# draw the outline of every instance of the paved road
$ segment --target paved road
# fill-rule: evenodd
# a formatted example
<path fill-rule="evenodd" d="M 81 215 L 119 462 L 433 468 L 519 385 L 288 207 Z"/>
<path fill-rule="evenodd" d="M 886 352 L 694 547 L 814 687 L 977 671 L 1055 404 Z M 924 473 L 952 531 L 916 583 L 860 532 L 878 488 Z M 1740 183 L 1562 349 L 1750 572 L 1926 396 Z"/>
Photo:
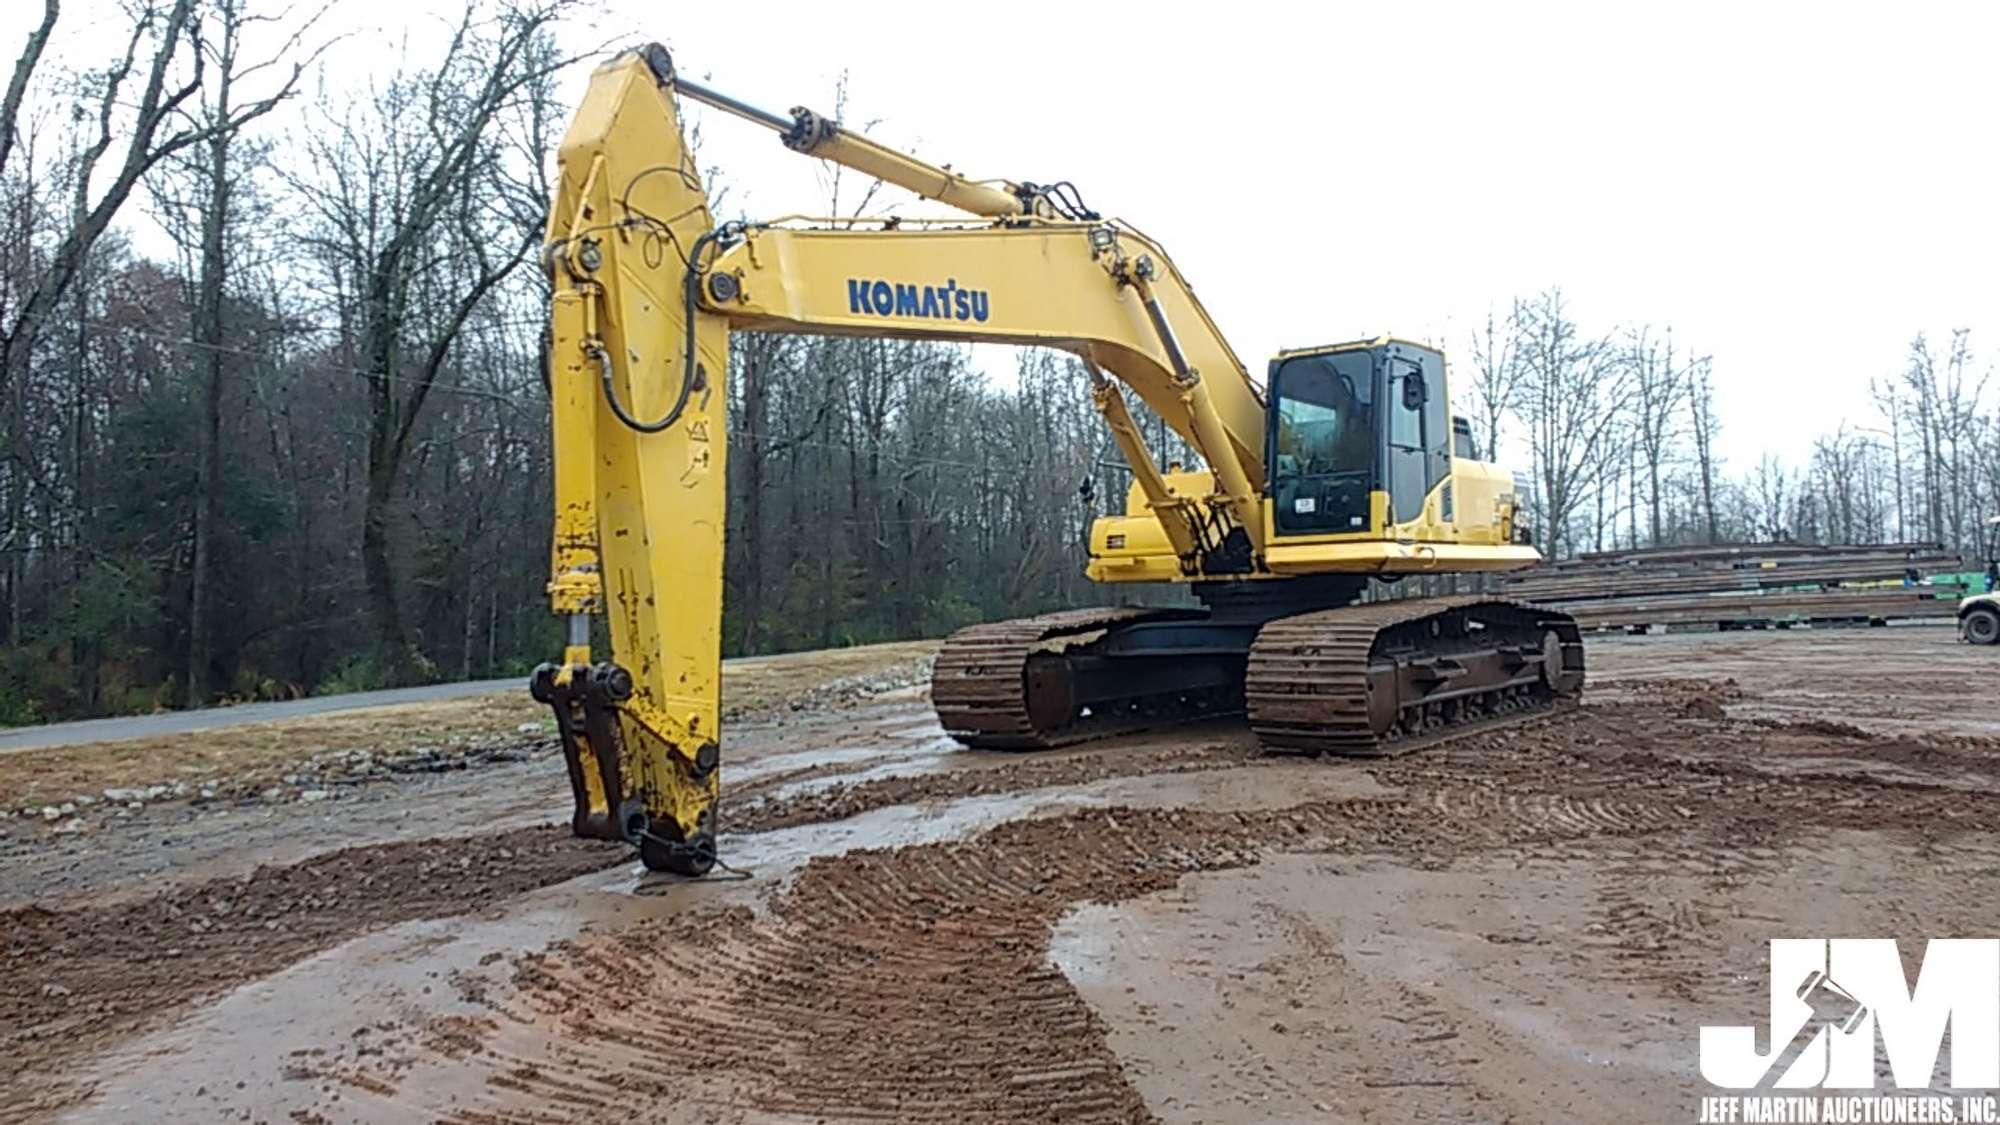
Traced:
<path fill-rule="evenodd" d="M 513 690 L 526 694 L 526 677 L 509 678 L 353 693 L 196 710 L 100 719 L 0 730 L 0 753 L 187 733 L 248 724 L 388 705 L 441 701 Z"/>

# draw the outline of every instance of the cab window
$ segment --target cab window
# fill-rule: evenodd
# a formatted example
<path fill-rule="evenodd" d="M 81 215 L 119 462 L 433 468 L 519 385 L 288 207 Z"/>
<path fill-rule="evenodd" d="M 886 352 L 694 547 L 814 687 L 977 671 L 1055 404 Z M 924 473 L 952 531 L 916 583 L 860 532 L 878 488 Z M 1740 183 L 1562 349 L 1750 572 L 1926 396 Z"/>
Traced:
<path fill-rule="evenodd" d="M 1279 534 L 1350 533 L 1368 530 L 1370 494 L 1378 479 L 1378 443 L 1373 392 L 1374 358 L 1368 350 L 1289 358 L 1275 366 L 1272 379 L 1271 490 L 1275 528 Z"/>
<path fill-rule="evenodd" d="M 1366 352 L 1352 355 L 1307 357 L 1288 361 L 1281 369 L 1277 391 L 1277 475 L 1314 475 L 1368 471 L 1373 465 L 1373 423 L 1370 399 L 1370 363 Z"/>

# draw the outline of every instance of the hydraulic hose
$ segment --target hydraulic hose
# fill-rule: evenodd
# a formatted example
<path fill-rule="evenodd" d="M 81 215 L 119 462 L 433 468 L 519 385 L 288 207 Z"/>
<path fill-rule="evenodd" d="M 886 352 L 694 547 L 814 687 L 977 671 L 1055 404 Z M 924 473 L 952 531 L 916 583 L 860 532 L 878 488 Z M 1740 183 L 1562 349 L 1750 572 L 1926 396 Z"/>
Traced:
<path fill-rule="evenodd" d="M 718 236 L 735 225 L 731 224 L 719 229 L 705 232 L 694 241 L 687 259 L 684 280 L 684 305 L 686 345 L 682 380 L 674 403 L 660 419 L 650 423 L 641 421 L 628 412 L 617 396 L 615 388 L 613 363 L 608 349 L 598 340 L 592 340 L 585 347 L 599 365 L 601 382 L 606 400 L 615 417 L 628 428 L 643 434 L 656 434 L 671 427 L 683 412 L 697 380 L 698 364 L 695 318 L 701 272 L 700 255 Z"/>
<path fill-rule="evenodd" d="M 643 434 L 655 434 L 680 420 L 680 411 L 688 402 L 688 389 L 694 380 L 687 378 L 680 379 L 680 398 L 674 401 L 674 407 L 656 422 L 642 422 L 627 412 L 623 402 L 618 401 L 618 388 L 612 385 L 612 351 L 596 339 L 588 344 L 591 359 L 598 360 L 598 380 L 604 384 L 604 399 L 621 422 Z"/>

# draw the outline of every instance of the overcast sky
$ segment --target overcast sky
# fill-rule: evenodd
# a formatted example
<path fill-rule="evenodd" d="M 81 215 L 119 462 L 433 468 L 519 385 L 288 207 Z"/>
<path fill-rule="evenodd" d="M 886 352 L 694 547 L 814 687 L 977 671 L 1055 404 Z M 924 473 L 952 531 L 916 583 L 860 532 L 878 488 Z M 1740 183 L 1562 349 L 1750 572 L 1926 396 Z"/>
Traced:
<path fill-rule="evenodd" d="M 1125 218 L 1164 243 L 1254 373 L 1273 350 L 1391 331 L 1433 340 L 1469 360 L 1466 333 L 1516 296 L 1559 283 L 1589 330 L 1650 322 L 1714 357 L 1726 456 L 1740 472 L 1767 449 L 1800 461 L 1815 436 L 1841 423 L 1876 426 L 1867 383 L 1901 370 L 1912 334 L 1971 327 L 1979 368 L 2000 353 L 1999 4 L 1096 4 L 691 4 L 609 0 L 575 42 L 662 40 L 684 70 L 758 106 L 830 110 L 837 77 L 849 74 L 849 124 L 977 177 L 1076 181 L 1093 208 Z M 703 162 L 724 168 L 730 209 L 761 216 L 826 208 L 820 173 L 757 127 L 725 118 L 705 124 Z M 420 3 L 343 0 L 335 18 L 360 30 L 329 62 L 357 78 L 387 55 L 381 43 L 415 27 L 416 56 L 437 25 Z M 112 19 L 112 3 L 73 4 L 75 27 Z M 0 17 L 16 44 L 21 11 Z"/>

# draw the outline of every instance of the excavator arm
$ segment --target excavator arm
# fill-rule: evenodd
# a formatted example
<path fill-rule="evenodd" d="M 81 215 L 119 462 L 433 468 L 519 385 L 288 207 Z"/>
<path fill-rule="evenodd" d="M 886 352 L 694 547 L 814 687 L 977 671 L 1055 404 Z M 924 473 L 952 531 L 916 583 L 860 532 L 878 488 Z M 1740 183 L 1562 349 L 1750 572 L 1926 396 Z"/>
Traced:
<path fill-rule="evenodd" d="M 637 843 L 653 867 L 699 874 L 713 862 L 719 755 L 719 700 L 729 335 L 731 328 L 1043 345 L 1081 356 L 1095 376 L 1094 396 L 1184 570 L 1249 569 L 1261 548 L 1264 408 L 1256 387 L 1163 250 L 1128 227 L 1084 216 L 1060 194 L 1015 184 L 978 184 L 874 143 L 803 109 L 784 119 L 677 78 L 665 50 L 654 45 L 617 56 L 597 70 L 561 147 L 545 257 L 554 286 L 550 359 L 556 511 L 550 601 L 568 627 L 563 661 L 538 668 L 532 690 L 556 711 L 575 797 L 578 834 Z M 678 92 L 781 131 L 786 143 L 979 216 L 956 222 L 719 224 L 711 213 L 675 100 Z M 1185 494 L 1160 471 L 1126 405 L 1121 383 L 1156 411 L 1209 462 L 1211 489 Z M 593 659 L 591 621 L 605 618 L 614 661 Z"/>

